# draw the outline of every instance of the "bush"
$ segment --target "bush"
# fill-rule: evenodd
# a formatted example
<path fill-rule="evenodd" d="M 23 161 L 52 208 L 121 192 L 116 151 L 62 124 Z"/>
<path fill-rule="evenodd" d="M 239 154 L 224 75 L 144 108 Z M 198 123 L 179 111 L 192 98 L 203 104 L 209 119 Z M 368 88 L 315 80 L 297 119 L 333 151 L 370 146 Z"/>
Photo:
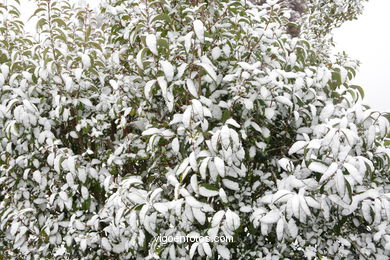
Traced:
<path fill-rule="evenodd" d="M 305 13 L 292 25 L 289 6 L 276 1 L 258 4 L 247 1 L 170 1 L 112 0 L 103 2 L 99 14 L 58 0 L 41 0 L 33 16 L 37 24 L 35 36 L 24 33 L 17 7 L 7 4 L 0 9 L 4 18 L 0 28 L 0 101 L 0 230 L 0 258 L 49 259 L 59 257 L 66 259 L 200 259 L 314 258 L 387 259 L 390 254 L 390 201 L 388 121 L 386 115 L 360 104 L 364 94 L 361 87 L 349 84 L 356 72 L 357 63 L 344 56 L 331 57 L 328 53 L 333 43 L 329 36 L 331 29 L 361 13 L 361 1 L 307 1 Z M 160 236 L 225 237 L 234 241 L 213 241 L 207 240 L 164 243 Z M 287 32 L 289 25 L 301 28 L 299 38 Z"/>

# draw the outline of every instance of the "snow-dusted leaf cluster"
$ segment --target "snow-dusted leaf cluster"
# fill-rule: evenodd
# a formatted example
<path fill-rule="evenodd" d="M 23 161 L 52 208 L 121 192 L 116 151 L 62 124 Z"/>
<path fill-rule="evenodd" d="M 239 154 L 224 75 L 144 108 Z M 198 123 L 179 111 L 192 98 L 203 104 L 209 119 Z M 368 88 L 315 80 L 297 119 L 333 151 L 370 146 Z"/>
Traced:
<path fill-rule="evenodd" d="M 356 73 L 357 63 L 345 57 L 331 57 L 327 55 L 332 45 L 328 32 L 342 22 L 354 18 L 361 10 L 361 1 L 306 1 L 307 9 L 295 26 L 302 26 L 300 37 L 293 37 L 289 32 L 291 10 L 279 0 L 256 4 L 251 1 L 225 0 L 212 1 L 118 0 L 103 1 L 98 14 L 86 8 L 75 7 L 62 0 L 42 1 L 35 12 L 36 35 L 24 34 L 17 7 L 10 5 L 1 8 L 0 59 L 0 257 L 10 258 L 43 259 L 58 257 L 66 259 L 116 258 L 121 259 L 248 259 L 309 258 L 387 259 L 390 254 L 389 122 L 384 114 L 362 105 L 363 90 L 349 83 Z M 213 241 L 161 243 L 161 236 L 227 237 L 229 241 Z"/>

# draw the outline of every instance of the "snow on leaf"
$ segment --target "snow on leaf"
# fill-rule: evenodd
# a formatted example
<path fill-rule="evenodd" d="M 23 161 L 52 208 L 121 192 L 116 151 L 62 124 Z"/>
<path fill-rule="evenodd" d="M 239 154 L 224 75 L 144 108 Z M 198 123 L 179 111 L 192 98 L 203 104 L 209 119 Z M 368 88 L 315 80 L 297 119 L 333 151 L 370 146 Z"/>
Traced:
<path fill-rule="evenodd" d="M 81 193 L 82 197 L 84 200 L 88 199 L 89 194 L 88 189 L 84 186 L 82 186 L 81 189 Z"/>
<path fill-rule="evenodd" d="M 108 239 L 109 238 L 103 237 L 101 240 L 102 248 L 108 251 L 111 251 L 112 249 L 112 247 Z"/>
<path fill-rule="evenodd" d="M 286 158 L 281 158 L 283 159 L 278 160 L 278 163 L 282 169 L 283 168 L 286 171 L 291 171 L 293 166 L 291 161 L 290 160 Z"/>
<path fill-rule="evenodd" d="M 148 99 L 149 101 L 150 97 L 150 93 L 152 88 L 156 82 L 156 80 L 152 80 L 148 81 L 145 85 L 144 89 L 144 93 L 147 100 Z"/>
<path fill-rule="evenodd" d="M 109 82 L 111 86 L 113 89 L 113 90 L 117 90 L 119 86 L 117 81 L 113 80 L 110 80 Z"/>
<path fill-rule="evenodd" d="M 176 259 L 176 251 L 175 246 L 173 243 L 169 248 L 169 255 L 170 259 Z"/>
<path fill-rule="evenodd" d="M 288 223 L 288 228 L 290 235 L 294 238 L 296 238 L 298 234 L 298 228 L 293 218 L 291 218 Z"/>
<path fill-rule="evenodd" d="M 87 176 L 85 170 L 86 169 L 79 169 L 78 171 L 78 175 L 77 175 L 79 180 L 83 183 L 86 181 Z"/>
<path fill-rule="evenodd" d="M 71 187 L 74 186 L 74 179 L 72 173 L 68 172 L 66 175 L 66 180 L 67 184 Z"/>
<path fill-rule="evenodd" d="M 193 23 L 194 31 L 197 38 L 198 38 L 201 43 L 204 43 L 205 37 L 204 38 L 205 29 L 202 21 L 198 20 L 195 20 Z"/>
<path fill-rule="evenodd" d="M 284 96 L 277 96 L 275 99 L 276 101 L 280 103 L 288 106 L 291 107 L 293 106 L 293 104 L 289 99 Z"/>
<path fill-rule="evenodd" d="M 279 211 L 280 210 L 272 210 L 269 212 L 264 216 L 260 219 L 260 222 L 267 224 L 271 224 L 276 223 L 279 219 L 281 215 Z"/>
<path fill-rule="evenodd" d="M 390 202 L 389 200 L 385 198 L 381 198 L 382 209 L 383 208 L 385 210 L 386 216 L 389 222 L 390 218 Z"/>
<path fill-rule="evenodd" d="M 62 155 L 57 155 L 54 160 L 54 168 L 57 173 L 60 173 L 60 169 L 62 157 Z"/>
<path fill-rule="evenodd" d="M 207 242 L 205 242 L 201 244 L 207 256 L 211 257 L 212 256 L 212 252 L 210 246 Z"/>
<path fill-rule="evenodd" d="M 16 221 L 12 223 L 10 230 L 10 233 L 13 237 L 15 235 L 21 224 L 20 222 Z"/>
<path fill-rule="evenodd" d="M 199 97 L 198 92 L 192 79 L 189 78 L 186 80 L 186 84 L 187 88 L 191 95 L 192 95 L 196 98 L 198 98 Z"/>
<path fill-rule="evenodd" d="M 174 70 L 175 70 L 172 64 L 168 61 L 162 60 L 164 61 L 160 61 L 161 66 L 163 70 L 165 76 L 168 82 L 171 82 L 173 80 L 174 76 Z"/>
<path fill-rule="evenodd" d="M 229 249 L 224 246 L 220 245 L 217 245 L 217 251 L 220 256 L 225 259 L 229 260 L 231 257 Z"/>
<path fill-rule="evenodd" d="M 224 203 L 228 203 L 228 199 L 226 194 L 223 188 L 220 188 L 219 191 L 219 195 L 221 199 Z"/>
<path fill-rule="evenodd" d="M 237 76 L 232 74 L 231 74 L 224 76 L 223 81 L 226 82 L 230 82 L 235 80 Z"/>
<path fill-rule="evenodd" d="M 175 138 L 174 138 L 171 144 L 172 148 L 172 149 L 176 154 L 179 153 L 180 147 L 179 139 L 177 137 Z"/>
<path fill-rule="evenodd" d="M 280 218 L 277 223 L 276 228 L 276 232 L 278 240 L 281 241 L 283 238 L 284 224 L 284 220 L 281 218 Z"/>
<path fill-rule="evenodd" d="M 167 98 L 167 92 L 168 86 L 167 82 L 164 77 L 163 78 L 162 76 L 157 78 L 157 81 L 160 87 L 162 94 L 163 97 L 166 98 Z"/>
<path fill-rule="evenodd" d="M 197 248 L 199 244 L 199 242 L 196 242 L 192 244 L 190 250 L 190 258 L 191 260 L 194 256 Z"/>
<path fill-rule="evenodd" d="M 33 177 L 34 181 L 36 181 L 38 183 L 42 182 L 41 181 L 41 175 L 40 171 L 36 170 L 38 171 L 34 171 L 33 173 Z"/>
<path fill-rule="evenodd" d="M 218 47 L 214 47 L 211 52 L 213 60 L 217 60 L 221 55 L 222 54 L 222 50 Z"/>
<path fill-rule="evenodd" d="M 215 71 L 212 67 L 212 66 L 206 63 L 198 63 L 195 65 L 198 65 L 202 67 L 207 73 L 211 78 L 213 80 L 216 82 L 217 80 L 217 75 Z"/>
<path fill-rule="evenodd" d="M 67 164 L 68 168 L 71 173 L 75 173 L 76 171 L 76 167 L 75 158 L 72 156 L 70 156 L 67 160 Z"/>
<path fill-rule="evenodd" d="M 292 66 L 296 65 L 295 64 L 297 59 L 297 55 L 295 53 L 291 53 L 289 59 L 291 67 Z"/>
<path fill-rule="evenodd" d="M 376 129 L 375 125 L 371 125 L 369 128 L 368 132 L 367 133 L 367 143 L 369 147 L 374 143 L 376 134 Z"/>
<path fill-rule="evenodd" d="M 334 111 L 334 105 L 332 103 L 328 103 L 322 110 L 320 114 L 320 116 L 319 116 L 321 121 L 326 121 L 327 118 L 328 120 L 333 113 Z"/>
<path fill-rule="evenodd" d="M 143 57 L 145 53 L 145 49 L 143 49 L 139 51 L 136 57 L 136 63 L 138 67 L 142 70 L 144 69 Z"/>
<path fill-rule="evenodd" d="M 305 196 L 305 199 L 308 205 L 313 208 L 320 209 L 321 207 L 320 203 L 319 203 L 311 197 L 307 196 Z"/>
<path fill-rule="evenodd" d="M 163 214 L 166 214 L 164 213 L 168 212 L 168 208 L 166 204 L 164 203 L 154 203 L 153 206 L 157 211 Z"/>
<path fill-rule="evenodd" d="M 9 66 L 3 63 L 0 67 L 1 72 L 5 80 L 8 76 L 9 72 Z"/>
<path fill-rule="evenodd" d="M 194 172 L 197 172 L 198 170 L 197 160 L 195 152 L 191 152 L 190 156 L 189 157 L 189 161 L 190 165 Z"/>
<path fill-rule="evenodd" d="M 255 64 L 253 65 L 249 64 L 246 62 L 239 62 L 237 63 L 242 69 L 250 71 L 254 70 L 257 66 L 259 64 Z"/>
<path fill-rule="evenodd" d="M 190 179 L 190 183 L 192 188 L 195 193 L 198 193 L 199 191 L 199 186 L 197 176 L 196 174 L 193 174 Z"/>
<path fill-rule="evenodd" d="M 187 53 L 189 53 L 191 51 L 191 47 L 192 41 L 193 32 L 189 32 L 184 38 L 184 45 Z"/>
<path fill-rule="evenodd" d="M 191 106 L 188 106 L 184 112 L 182 118 L 183 125 L 187 128 L 189 128 L 191 124 L 192 108 Z"/>
<path fill-rule="evenodd" d="M 80 249 L 83 251 L 85 251 L 87 247 L 87 240 L 85 239 L 81 239 L 80 242 Z"/>
<path fill-rule="evenodd" d="M 226 218 L 226 223 L 228 227 L 231 231 L 234 231 L 239 228 L 240 224 L 240 219 L 238 215 L 234 212 L 229 209 L 228 209 L 225 214 Z"/>
<path fill-rule="evenodd" d="M 81 57 L 84 69 L 86 69 L 86 70 L 90 68 L 91 64 L 91 61 L 89 55 L 85 54 L 84 55 L 83 53 Z"/>
<path fill-rule="evenodd" d="M 233 181 L 229 179 L 224 178 L 222 181 L 223 185 L 227 188 L 231 190 L 237 191 L 241 188 L 239 188 L 239 184 L 238 183 Z"/>
<path fill-rule="evenodd" d="M 206 216 L 204 212 L 199 208 L 197 208 L 193 207 L 192 210 L 193 214 L 195 218 L 201 225 L 205 224 L 206 218 Z"/>
<path fill-rule="evenodd" d="M 221 158 L 217 157 L 215 157 L 214 160 L 215 165 L 219 175 L 222 177 L 226 176 L 225 175 L 225 166 L 224 162 Z"/>
<path fill-rule="evenodd" d="M 295 196 L 291 198 L 291 208 L 293 213 L 295 217 L 299 219 L 300 215 L 300 202 L 299 197 L 300 196 L 296 195 Z"/>
<path fill-rule="evenodd" d="M 201 177 L 203 180 L 206 179 L 206 172 L 208 167 L 208 163 L 210 159 L 210 157 L 208 157 L 204 159 L 203 160 L 199 168 L 199 172 L 201 176 Z"/>
<path fill-rule="evenodd" d="M 201 208 L 202 206 L 202 204 L 193 197 L 191 196 L 187 196 L 186 198 L 185 196 L 186 203 L 190 206 L 194 208 Z"/>
<path fill-rule="evenodd" d="M 319 149 L 321 146 L 321 140 L 317 139 L 314 139 L 310 141 L 307 147 L 307 148 L 312 149 Z"/>
<path fill-rule="evenodd" d="M 293 154 L 299 151 L 307 145 L 307 142 L 305 141 L 298 141 L 294 143 L 291 147 L 288 152 L 289 155 Z"/>
<path fill-rule="evenodd" d="M 378 118 L 379 129 L 380 135 L 382 138 L 386 136 L 389 131 L 390 133 L 390 127 L 389 123 L 390 123 L 385 117 L 382 116 Z"/>
<path fill-rule="evenodd" d="M 321 177 L 319 182 L 322 183 L 327 180 L 336 173 L 336 172 L 338 168 L 338 164 L 334 162 L 327 168 L 327 169 Z"/>
<path fill-rule="evenodd" d="M 328 170 L 328 166 L 327 166 L 324 164 L 316 161 L 314 161 L 311 163 L 310 164 L 308 168 L 312 171 L 317 172 L 324 174 Z"/>
<path fill-rule="evenodd" d="M 143 137 L 144 136 L 148 136 L 150 135 L 159 134 L 161 132 L 160 129 L 154 128 L 150 128 L 142 132 Z"/>
<path fill-rule="evenodd" d="M 195 99 L 192 99 L 191 101 L 194 113 L 199 116 L 202 121 L 204 117 L 204 112 L 202 104 L 199 100 Z"/>
<path fill-rule="evenodd" d="M 274 117 L 275 113 L 275 110 L 272 108 L 265 108 L 264 114 L 267 119 L 270 120 Z"/>
<path fill-rule="evenodd" d="M 280 190 L 276 192 L 272 197 L 272 203 L 274 203 L 278 201 L 280 199 L 287 196 L 288 195 L 292 194 L 292 192 L 287 190 Z"/>
<path fill-rule="evenodd" d="M 221 130 L 220 133 L 220 141 L 225 149 L 230 145 L 230 133 L 229 128 L 225 125 L 224 125 Z M 214 145 L 215 149 L 217 148 L 217 145 Z"/>
<path fill-rule="evenodd" d="M 362 184 L 363 180 L 363 177 L 355 167 L 355 166 L 352 165 L 348 163 L 344 163 L 343 165 L 347 170 L 350 174 L 354 180 L 356 180 L 357 183 Z"/>
<path fill-rule="evenodd" d="M 302 192 L 300 192 L 304 189 L 300 189 L 300 191 L 298 195 L 299 199 L 299 204 L 301 208 L 306 215 L 311 216 L 311 213 L 304 196 Z"/>
<path fill-rule="evenodd" d="M 231 119 L 228 119 L 225 123 L 233 126 L 237 128 L 240 128 L 240 126 L 234 119 L 230 118 Z"/>
<path fill-rule="evenodd" d="M 186 71 L 188 67 L 188 64 L 184 62 L 182 62 L 177 68 L 176 80 L 177 79 L 181 79 L 184 74 Z"/>
<path fill-rule="evenodd" d="M 145 39 L 146 43 L 146 45 L 153 54 L 157 56 L 158 55 L 157 44 L 157 40 L 155 35 L 153 34 L 148 34 Z"/>
<path fill-rule="evenodd" d="M 81 98 L 78 100 L 86 106 L 89 107 L 93 107 L 93 105 L 91 101 L 89 99 L 85 98 Z"/>
<path fill-rule="evenodd" d="M 162 188 L 158 188 L 154 190 L 153 191 L 150 195 L 149 201 L 150 199 L 150 201 L 154 201 L 157 197 L 159 195 L 163 192 L 163 189 Z"/>
<path fill-rule="evenodd" d="M 372 211 L 370 204 L 368 201 L 363 201 L 362 204 L 362 213 L 364 218 L 368 223 L 372 223 L 373 219 L 371 215 L 371 211 Z"/>
<path fill-rule="evenodd" d="M 210 189 L 210 186 L 209 186 L 204 185 L 199 187 L 199 194 L 205 197 L 211 197 L 219 195 L 219 191 L 214 189 Z"/>
<path fill-rule="evenodd" d="M 214 227 L 219 226 L 222 220 L 225 215 L 225 211 L 221 210 L 217 212 L 216 212 L 213 217 L 211 222 L 211 226 Z"/>
<path fill-rule="evenodd" d="M 31 113 L 35 113 L 39 111 L 38 110 L 35 105 L 33 105 L 30 101 L 26 100 L 23 100 L 23 104 Z"/>
<path fill-rule="evenodd" d="M 341 171 L 338 171 L 336 175 L 335 176 L 336 186 L 337 190 L 340 195 L 340 196 L 344 196 L 345 192 L 346 186 L 344 175 Z"/>
<path fill-rule="evenodd" d="M 349 208 L 349 204 L 345 203 L 339 196 L 335 194 L 332 194 L 327 197 L 334 203 L 342 207 L 347 209 Z"/>
<path fill-rule="evenodd" d="M 144 204 L 141 209 L 139 213 L 139 219 L 142 224 L 145 220 L 146 215 L 149 209 L 150 208 L 148 204 Z"/>

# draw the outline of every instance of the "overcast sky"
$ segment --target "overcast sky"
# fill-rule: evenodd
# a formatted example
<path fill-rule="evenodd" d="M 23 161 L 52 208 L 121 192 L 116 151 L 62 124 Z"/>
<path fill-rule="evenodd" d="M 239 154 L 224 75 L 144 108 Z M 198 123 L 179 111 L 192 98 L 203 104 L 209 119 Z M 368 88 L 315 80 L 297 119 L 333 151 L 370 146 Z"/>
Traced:
<path fill-rule="evenodd" d="M 360 60 L 362 63 L 354 83 L 363 87 L 366 96 L 364 102 L 373 108 L 385 112 L 390 112 L 390 32 L 390 17 L 389 13 L 390 9 L 390 0 L 370 0 L 366 5 L 364 12 L 357 20 L 344 23 L 341 28 L 335 30 L 334 34 L 334 38 L 336 42 L 336 49 L 340 51 L 345 50 L 348 55 L 352 58 Z"/>
<path fill-rule="evenodd" d="M 390 0 L 370 0 L 366 5 L 365 11 L 357 20 L 345 23 L 341 28 L 335 30 L 334 35 L 336 42 L 336 51 L 345 51 L 349 54 L 351 58 L 360 60 L 362 64 L 356 78 L 353 83 L 362 86 L 365 91 L 366 96 L 363 102 L 369 105 L 373 108 L 385 112 L 390 112 L 390 82 L 389 78 L 390 74 L 390 17 L 389 13 L 390 9 Z M 21 0 L 23 17 L 30 17 L 34 10 L 34 4 L 32 0 Z M 100 1 L 98 0 L 70 0 L 73 2 L 89 3 L 91 7 L 96 7 Z M 27 27 L 33 27 L 31 22 Z"/>

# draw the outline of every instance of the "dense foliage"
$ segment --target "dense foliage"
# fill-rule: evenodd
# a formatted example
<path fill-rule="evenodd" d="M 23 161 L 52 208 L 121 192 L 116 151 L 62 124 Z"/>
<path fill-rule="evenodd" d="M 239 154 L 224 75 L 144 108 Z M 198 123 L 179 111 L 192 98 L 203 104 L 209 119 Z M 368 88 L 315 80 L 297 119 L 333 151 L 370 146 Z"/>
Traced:
<path fill-rule="evenodd" d="M 292 9 L 282 1 L 269 1 L 261 4 L 243 0 L 184 1 L 168 0 L 103 0 L 99 13 L 58 0 L 40 0 L 31 21 L 36 21 L 36 32 L 33 36 L 24 32 L 18 6 L 1 1 L 0 10 L 0 259 L 24 258 L 29 259 L 174 259 L 303 259 L 387 259 L 390 255 L 390 215 L 389 124 L 386 115 L 362 105 L 363 90 L 349 83 L 356 73 L 357 63 L 344 56 L 331 57 L 329 53 L 332 45 L 331 30 L 347 20 L 354 19 L 362 10 L 362 0 L 308 0 L 298 19 L 291 20 Z M 233 236 L 233 242 L 186 242 L 160 243 L 157 236 Z M 299 28 L 299 34 L 288 33 L 291 26 Z"/>

